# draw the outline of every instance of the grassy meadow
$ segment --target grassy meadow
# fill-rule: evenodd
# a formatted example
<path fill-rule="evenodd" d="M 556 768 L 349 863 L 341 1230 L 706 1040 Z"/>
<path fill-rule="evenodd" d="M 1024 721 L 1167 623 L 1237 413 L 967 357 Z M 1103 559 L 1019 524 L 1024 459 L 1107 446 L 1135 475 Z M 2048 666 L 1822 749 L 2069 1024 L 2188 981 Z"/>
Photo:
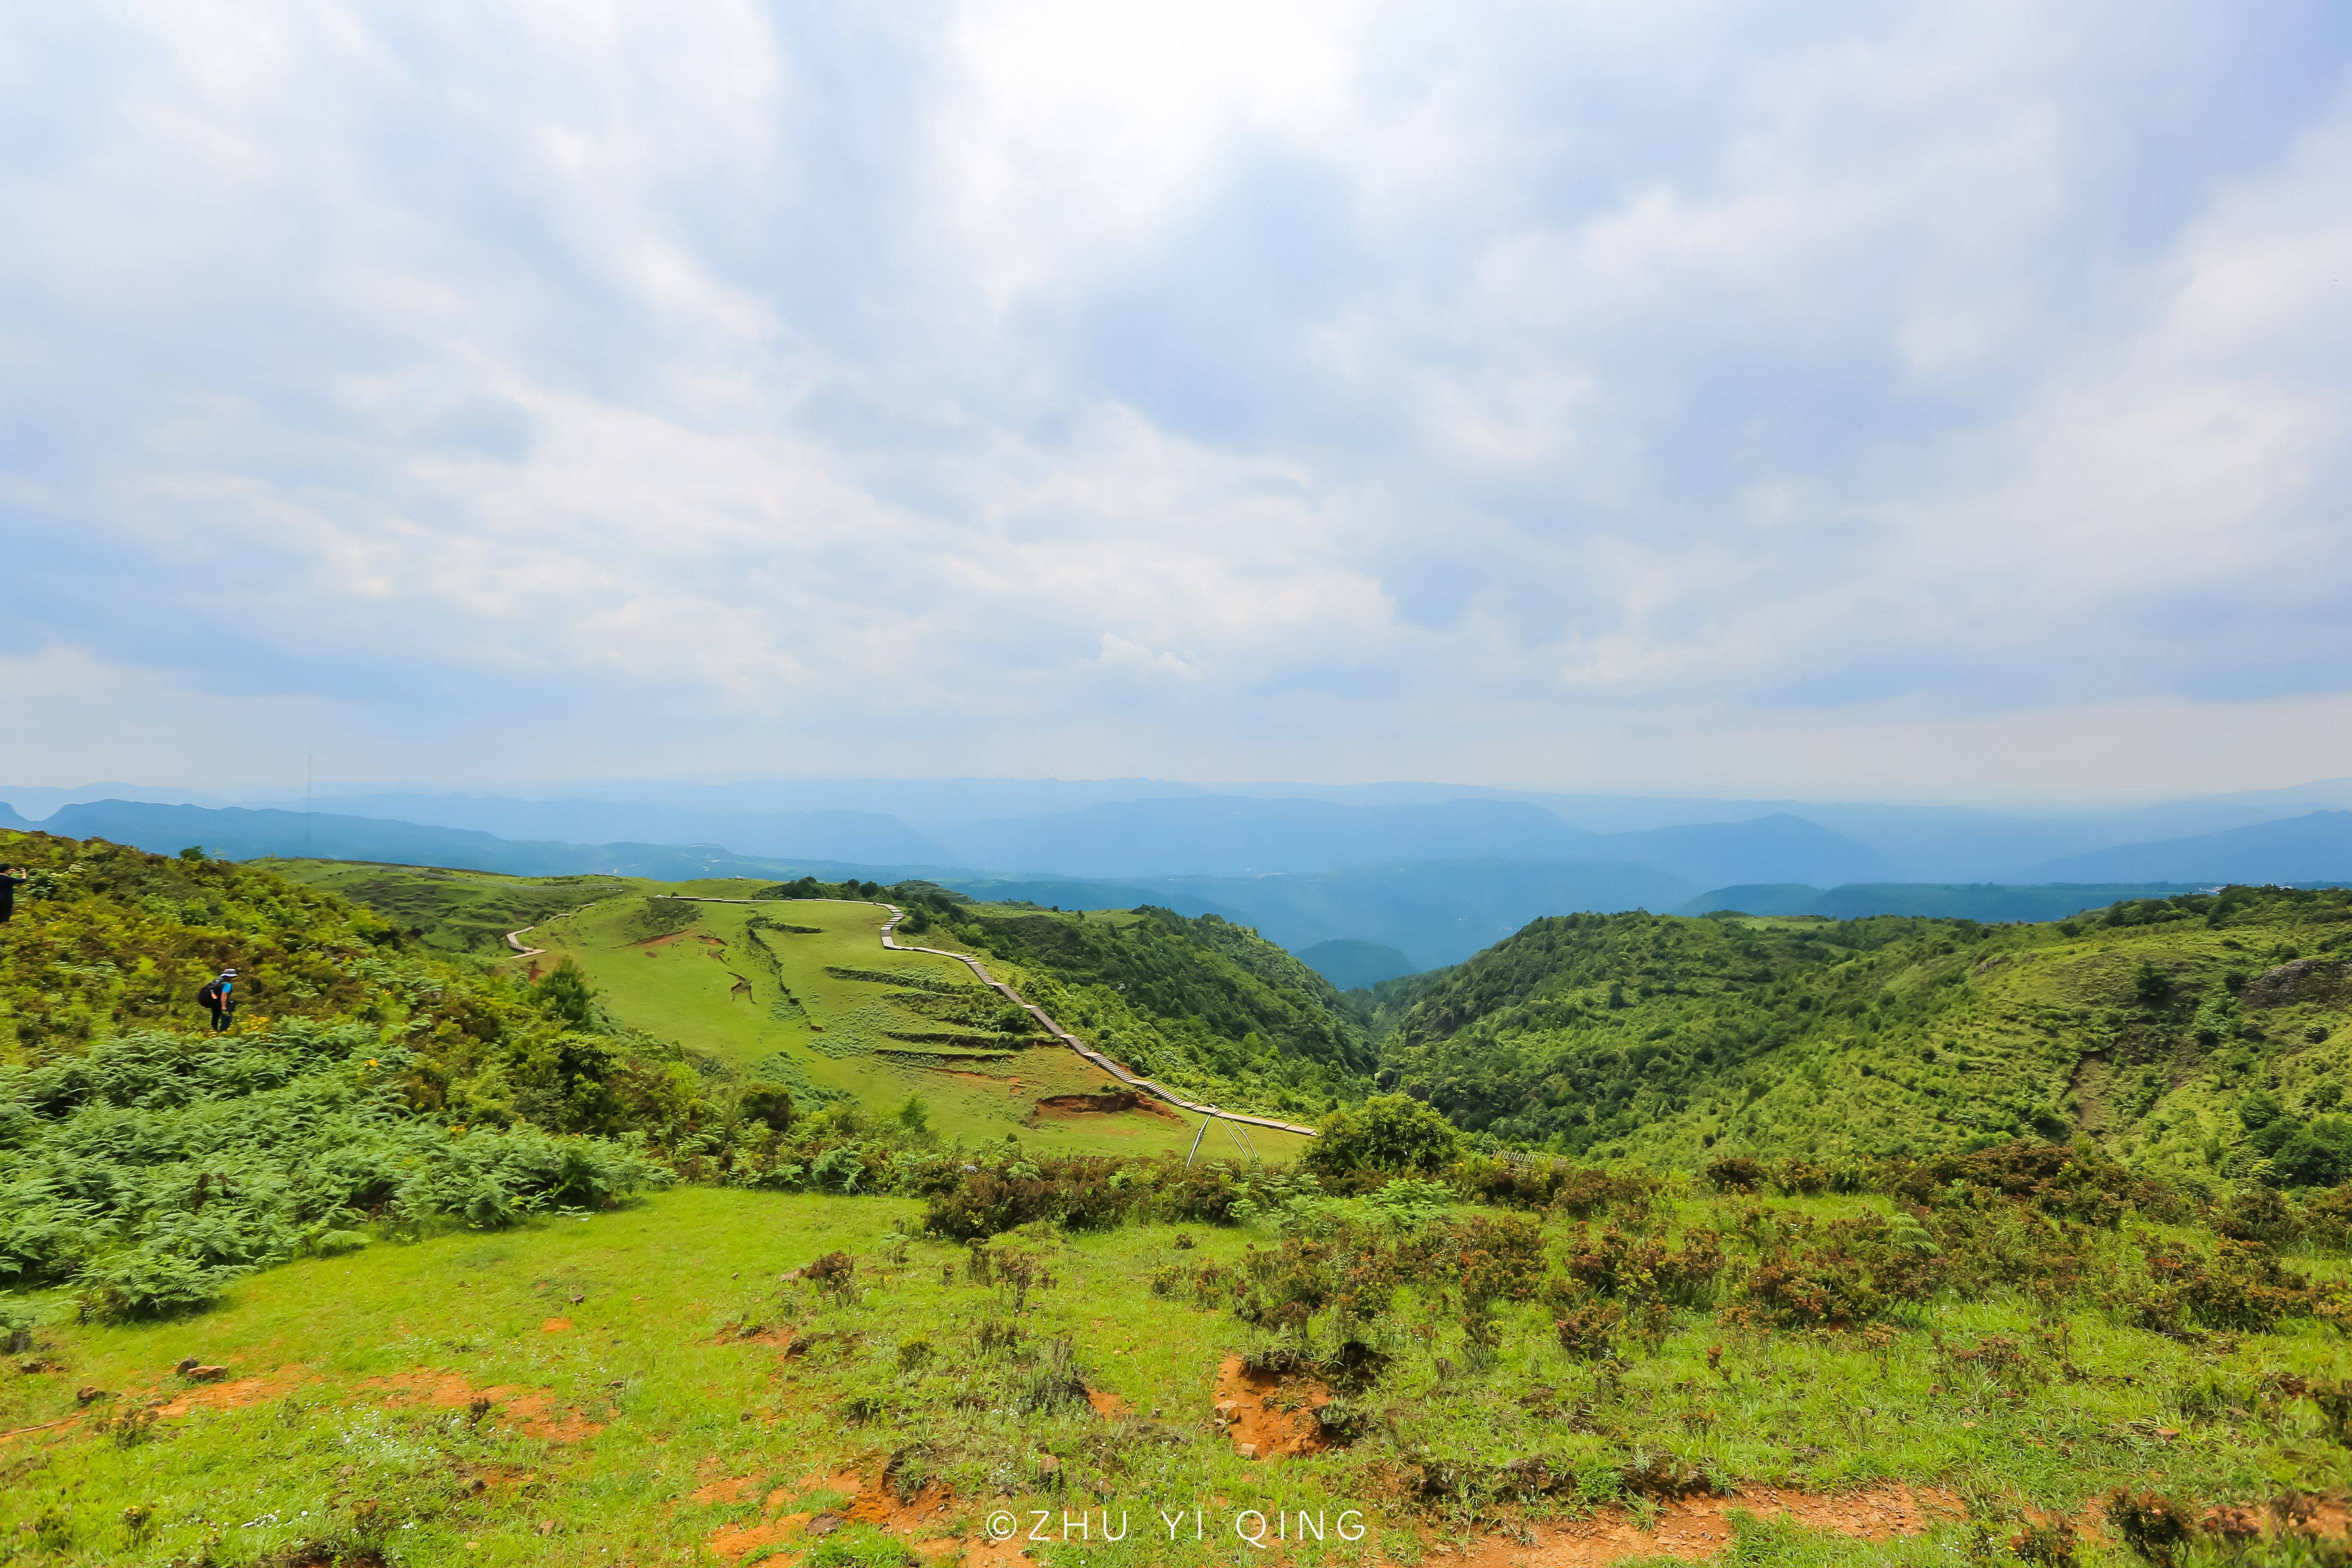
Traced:
<path fill-rule="evenodd" d="M 2352 1479 L 2341 1414 L 2301 1394 L 2352 1376 L 2344 1336 L 2305 1315 L 2231 1331 L 2137 1323 L 2088 1291 L 2018 1287 L 1956 1292 L 1848 1325 L 1776 1324 L 1740 1265 L 1770 1255 L 1769 1232 L 1895 1214 L 1885 1197 L 1630 1190 L 1580 1221 L 1560 1205 L 1530 1219 L 1466 1205 L 1422 1181 L 1356 1200 L 1275 1194 L 1240 1226 L 1137 1223 L 1082 1235 L 1035 1226 L 972 1247 L 921 1235 L 922 1205 L 905 1200 L 683 1189 L 597 1215 L 549 1215 L 499 1237 L 458 1233 L 291 1264 L 234 1286 L 216 1310 L 178 1322 L 97 1327 L 49 1314 L 0 1391 L 0 1550 L 40 1563 L 635 1563 L 1006 1562 L 986 1516 L 1125 1511 L 1129 1540 L 1020 1543 L 1045 1563 L 1239 1563 L 1263 1555 L 1233 1537 L 1166 1540 L 1154 1509 L 1365 1515 L 1363 1538 L 1286 1543 L 1282 1560 L 1308 1563 L 1581 1562 L 1587 1542 L 1633 1561 L 1727 1547 L 1740 1563 L 1940 1563 L 1997 1552 L 2037 1518 L 2075 1521 L 2083 1562 L 2134 1560 L 2100 1532 L 2093 1505 L 2115 1487 L 2258 1509 L 2279 1492 L 2338 1493 Z M 1615 1228 L 1682 1251 L 1702 1236 L 1728 1238 L 1722 1278 L 1656 1288 L 1603 1275 L 1595 1239 Z M 1389 1294 L 1296 1312 L 1301 1273 L 1389 1259 Z M 2186 1233 L 2129 1221 L 2074 1235 L 2084 1267 L 2127 1279 L 2132 1248 Z M 1622 1314 L 1581 1339 L 1558 1327 L 1570 1299 Z M 1853 1499 L 1843 1513 L 1790 1500 Z M 2303 1262 L 2339 1279 L 2340 1257 Z"/>

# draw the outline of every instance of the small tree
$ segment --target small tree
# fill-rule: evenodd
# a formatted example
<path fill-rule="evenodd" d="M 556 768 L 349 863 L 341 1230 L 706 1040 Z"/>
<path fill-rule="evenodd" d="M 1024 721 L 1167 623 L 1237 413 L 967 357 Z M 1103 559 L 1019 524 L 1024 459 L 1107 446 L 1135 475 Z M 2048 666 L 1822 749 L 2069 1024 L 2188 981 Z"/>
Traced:
<path fill-rule="evenodd" d="M 744 1120 L 763 1124 L 777 1131 L 788 1131 L 794 1118 L 794 1106 L 788 1090 L 779 1085 L 762 1084 L 745 1090 L 738 1103 Z"/>
<path fill-rule="evenodd" d="M 533 984 L 536 998 L 541 1011 L 576 1029 L 592 1029 L 594 1026 L 594 991 L 586 975 L 571 958 L 565 957 L 550 973 Z"/>
<path fill-rule="evenodd" d="M 1454 1160 L 1458 1152 L 1458 1133 L 1436 1110 L 1405 1094 L 1373 1096 L 1358 1107 L 1339 1109 L 1325 1119 L 1320 1133 L 1303 1156 L 1307 1167 L 1326 1176 L 1369 1171 L 1391 1174 L 1428 1174 L 1442 1170 Z"/>

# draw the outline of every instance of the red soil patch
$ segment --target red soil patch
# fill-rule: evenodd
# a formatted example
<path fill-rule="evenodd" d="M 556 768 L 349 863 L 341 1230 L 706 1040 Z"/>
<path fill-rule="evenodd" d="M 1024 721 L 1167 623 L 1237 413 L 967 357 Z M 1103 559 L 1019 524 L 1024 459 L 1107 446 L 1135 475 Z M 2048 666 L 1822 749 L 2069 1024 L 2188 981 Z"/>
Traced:
<path fill-rule="evenodd" d="M 550 1317 L 542 1321 L 540 1332 L 551 1334 L 569 1331 L 572 1326 L 571 1320 L 564 1317 Z"/>
<path fill-rule="evenodd" d="M 1330 1401 L 1328 1391 L 1308 1380 L 1296 1380 L 1287 1390 L 1276 1375 L 1249 1371 L 1240 1354 L 1227 1355 L 1218 1373 L 1216 1412 L 1244 1459 L 1311 1454 L 1326 1447 L 1315 1412 Z"/>
<path fill-rule="evenodd" d="M 198 1409 L 237 1409 L 271 1400 L 291 1391 L 300 1380 L 291 1375 L 269 1373 L 245 1378 L 219 1381 L 181 1392 L 157 1408 L 160 1417 L 180 1417 Z"/>
<path fill-rule="evenodd" d="M 641 949 L 648 950 L 664 946 L 680 940 L 685 932 L 675 932 L 644 940 L 629 945 Z"/>
<path fill-rule="evenodd" d="M 1732 1541 L 1731 1513 L 1738 1510 L 1766 1518 L 1788 1518 L 1811 1530 L 1872 1541 L 1919 1534 L 1937 1520 L 1965 1517 L 1965 1507 L 1948 1492 L 1891 1484 L 1851 1492 L 1814 1495 L 1765 1489 L 1734 1497 L 1695 1496 L 1662 1502 L 1653 1529 L 1643 1530 L 1620 1508 L 1562 1526 L 1536 1526 L 1533 1546 L 1496 1538 L 1483 1542 L 1464 1557 L 1464 1568 L 1600 1568 L 1629 1558 L 1668 1557 L 1689 1561 L 1715 1556 Z"/>
<path fill-rule="evenodd" d="M 1139 1111 L 1179 1121 L 1182 1119 L 1156 1099 L 1129 1089 L 1100 1093 L 1061 1094 L 1040 1098 L 1035 1103 L 1036 1112 L 1076 1115 L 1107 1114 Z"/>
<path fill-rule="evenodd" d="M 1087 1395 L 1088 1402 L 1097 1415 L 1108 1419 L 1115 1418 L 1127 1413 L 1129 1407 L 1121 1396 L 1108 1391 L 1089 1390 Z"/>
<path fill-rule="evenodd" d="M 952 1512 L 953 1496 L 939 1486 L 925 1487 L 904 1503 L 880 1486 L 868 1486 L 857 1472 L 828 1477 L 813 1475 L 795 1487 L 774 1488 L 762 1501 L 761 1518 L 719 1527 L 706 1539 L 711 1552 L 729 1561 L 738 1561 L 754 1551 L 819 1536 L 845 1523 L 864 1523 L 903 1539 L 928 1538 Z M 817 1490 L 851 1494 L 849 1504 L 820 1511 L 782 1511 L 793 1497 Z M 698 1501 L 737 1500 L 751 1483 L 751 1477 L 712 1483 L 694 1494 Z M 915 1549 L 928 1557 L 952 1550 L 961 1542 L 950 1537 L 936 1540 L 926 1539 Z"/>
<path fill-rule="evenodd" d="M 437 1408 L 470 1410 L 477 1401 L 486 1401 L 500 1420 L 526 1436 L 553 1441 L 573 1441 L 598 1435 L 605 1428 L 574 1412 L 562 1412 L 547 1394 L 503 1385 L 477 1390 L 459 1373 L 422 1371 L 365 1380 L 360 1387 L 387 1389 L 386 1404 L 426 1404 Z"/>
<path fill-rule="evenodd" d="M 715 1334 L 712 1342 L 719 1345 L 747 1343 L 776 1345 L 788 1345 L 797 1333 L 794 1326 L 790 1324 L 765 1325 L 753 1323 L 739 1323 L 723 1326 Z"/>

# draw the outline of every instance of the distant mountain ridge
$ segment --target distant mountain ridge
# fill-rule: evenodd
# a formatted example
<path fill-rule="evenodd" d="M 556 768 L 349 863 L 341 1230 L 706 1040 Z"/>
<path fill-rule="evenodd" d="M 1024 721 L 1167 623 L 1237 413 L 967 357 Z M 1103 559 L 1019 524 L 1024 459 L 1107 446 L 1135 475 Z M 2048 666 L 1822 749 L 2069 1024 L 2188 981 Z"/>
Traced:
<path fill-rule="evenodd" d="M 168 805 L 108 801 L 65 806 L 37 826 L 39 830 L 68 838 L 100 838 L 167 855 L 197 845 L 216 858 L 236 860 L 303 857 L 484 870 L 520 875 L 565 875 L 594 872 L 675 879 L 726 876 L 793 876 L 830 867 L 740 856 L 716 846 L 584 845 L 505 839 L 485 833 L 330 814 Z"/>
<path fill-rule="evenodd" d="M 1398 950 L 1379 944 L 1351 940 L 1334 940 L 1317 943 L 1299 951 L 1297 957 L 1340 990 L 1367 989 L 1387 980 L 1402 977 L 1414 972 L 1411 961 Z"/>
<path fill-rule="evenodd" d="M 536 842 L 722 845 L 734 854 L 774 858 L 880 865 L 943 865 L 952 860 L 949 851 L 887 812 L 845 810 L 778 811 L 696 809 L 578 799 L 530 801 L 489 797 L 386 794 L 373 795 L 321 797 L 318 808 L 340 815 L 488 833 L 508 839 Z"/>
<path fill-rule="evenodd" d="M 1973 920 L 1989 924 L 2048 921 L 2129 900 L 2161 899 L 2196 890 L 2195 885 L 2172 883 L 2000 885 L 1989 884 L 1882 883 L 1843 885 L 1825 890 L 1801 884 L 1731 886 L 1714 889 L 1675 910 L 1676 914 L 1692 915 L 1733 911 L 1758 916 L 1810 916 L 1839 921 L 1888 915 Z"/>
<path fill-rule="evenodd" d="M 570 841 L 348 814 L 108 800 L 65 805 L 37 825 L 0 803 L 0 826 L 36 826 L 70 837 L 99 837 L 166 854 L 193 843 L 230 858 L 306 856 L 537 875 L 605 872 L 673 879 L 722 875 L 931 879 L 973 897 L 1083 909 L 1132 908 L 1146 902 L 1252 926 L 1293 952 L 1345 942 L 1391 949 L 1413 970 L 1462 961 L 1542 915 L 1632 910 L 1818 915 L 1838 919 L 1885 913 L 1969 918 L 1989 922 L 2053 919 L 2104 904 L 2231 881 L 2306 884 L 2352 879 L 2352 812 L 2336 810 L 2050 861 L 2033 882 L 1903 882 L 1871 847 L 1792 813 L 1600 834 L 1575 826 L 1527 802 L 1492 799 L 1365 805 L 1200 794 L 1088 805 L 1075 812 L 974 825 L 967 847 L 993 835 L 1007 853 L 1036 851 L 1063 841 L 1076 864 L 1204 862 L 1308 868 L 1205 874 L 1017 875 L 958 868 L 955 847 L 910 831 L 887 813 L 835 811 L 671 816 L 673 827 L 725 819 L 778 836 L 761 842 L 928 849 L 935 858 L 894 860 L 754 853 L 724 842 Z M 448 816 L 474 812 L 528 825 L 530 804 L 487 797 L 438 797 Z M 588 800 L 547 808 L 583 826 L 618 825 L 634 810 Z"/>
<path fill-rule="evenodd" d="M 2037 879 L 2073 881 L 2150 881 L 2280 883 L 2352 879 L 2352 810 L 2321 810 L 2297 816 L 2208 834 L 2126 845 L 2046 861 L 2035 868 Z"/>
<path fill-rule="evenodd" d="M 1354 865 L 1496 857 L 1535 859 L 1593 858 L 1599 837 L 1571 826 L 1541 807 L 1517 802 L 1459 800 L 1432 805 L 1353 805 L 1319 801 L 1207 796 L 1108 803 L 1068 813 L 980 823 L 945 837 L 955 858 L 969 866 L 1082 877 L 1234 876 L 1323 872 Z"/>

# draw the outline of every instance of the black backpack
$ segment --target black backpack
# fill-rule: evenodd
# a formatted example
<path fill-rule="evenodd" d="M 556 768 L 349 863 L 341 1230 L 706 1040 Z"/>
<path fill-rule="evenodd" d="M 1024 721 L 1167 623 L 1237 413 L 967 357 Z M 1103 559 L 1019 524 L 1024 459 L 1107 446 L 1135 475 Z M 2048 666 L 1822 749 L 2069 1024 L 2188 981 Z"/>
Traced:
<path fill-rule="evenodd" d="M 201 1005 L 209 1009 L 218 1007 L 222 999 L 218 982 L 215 981 L 206 984 L 197 994 L 197 999 Z"/>

